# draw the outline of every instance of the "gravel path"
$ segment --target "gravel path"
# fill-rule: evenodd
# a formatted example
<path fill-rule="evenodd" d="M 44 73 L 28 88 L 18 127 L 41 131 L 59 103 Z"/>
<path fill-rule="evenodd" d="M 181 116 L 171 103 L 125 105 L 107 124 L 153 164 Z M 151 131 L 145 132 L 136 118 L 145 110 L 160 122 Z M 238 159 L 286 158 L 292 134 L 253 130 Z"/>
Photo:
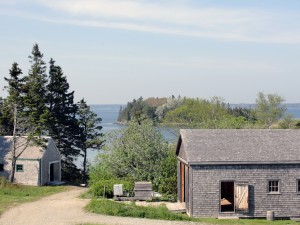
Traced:
<path fill-rule="evenodd" d="M 87 189 L 81 188 L 73 188 L 73 189 L 46 197 L 34 202 L 27 203 L 14 207 L 5 212 L 0 218 L 0 225 L 73 225 L 85 223 L 116 225 L 192 225 L 199 225 L 199 223 L 166 221 L 134 218 L 116 217 L 94 214 L 85 212 L 83 208 L 90 200 L 78 198 L 79 195 Z"/>

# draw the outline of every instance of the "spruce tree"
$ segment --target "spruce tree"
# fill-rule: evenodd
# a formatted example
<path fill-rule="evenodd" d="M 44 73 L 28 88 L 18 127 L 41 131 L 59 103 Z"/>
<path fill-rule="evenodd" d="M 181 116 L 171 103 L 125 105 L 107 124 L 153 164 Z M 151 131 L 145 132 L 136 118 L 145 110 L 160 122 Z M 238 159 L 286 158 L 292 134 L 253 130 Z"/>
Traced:
<path fill-rule="evenodd" d="M 46 65 L 43 59 L 43 54 L 41 53 L 37 44 L 34 44 L 32 52 L 30 56 L 29 56 L 31 67 L 28 75 L 24 77 L 25 81 L 24 89 L 25 93 L 24 98 L 25 113 L 27 122 L 27 129 L 34 129 L 33 134 L 38 136 L 43 134 L 47 134 L 46 129 L 46 124 L 47 118 L 49 114 L 46 104 L 47 88 L 46 90 L 47 81 L 48 83 L 46 72 Z"/>
<path fill-rule="evenodd" d="M 7 102 L 5 98 L 0 97 L 0 134 L 1 136 L 10 135 L 12 134 L 12 125 L 13 127 L 11 111 L 9 110 Z"/>
<path fill-rule="evenodd" d="M 1 135 L 12 135 L 13 133 L 13 114 L 15 106 L 19 114 L 21 114 L 23 110 L 24 106 L 23 101 L 23 97 L 24 89 L 23 91 L 24 83 L 24 78 L 20 77 L 22 76 L 22 70 L 21 70 L 16 62 L 15 61 L 12 65 L 11 69 L 9 71 L 9 77 L 4 78 L 7 83 L 5 87 L 8 93 L 8 95 L 6 99 L 2 99 L 0 112 Z"/>
<path fill-rule="evenodd" d="M 37 137 L 35 131 L 34 126 L 28 126 L 27 122 L 27 118 L 28 117 L 24 118 L 24 92 L 24 84 L 25 78 L 21 77 L 23 71 L 19 68 L 17 63 L 13 63 L 12 67 L 10 71 L 10 77 L 4 78 L 8 85 L 4 87 L 8 91 L 8 95 L 4 103 L 2 109 L 3 114 L 2 115 L 6 120 L 2 120 L 7 126 L 6 135 L 12 135 L 12 145 L 10 158 L 11 160 L 11 171 L 9 177 L 10 182 L 14 182 L 15 170 L 16 163 L 18 159 L 26 149 L 30 142 L 34 143 L 38 145 L 43 145 L 43 140 Z"/>
<path fill-rule="evenodd" d="M 81 155 L 83 156 L 82 173 L 83 181 L 86 182 L 87 180 L 87 150 L 90 149 L 101 149 L 104 143 L 103 136 L 105 136 L 101 132 L 102 126 L 99 125 L 102 120 L 102 119 L 97 117 L 97 114 L 94 113 L 87 104 L 83 98 L 78 104 L 78 115 L 77 115 L 81 131 L 79 141 L 80 139 L 79 147 L 81 151 Z"/>
<path fill-rule="evenodd" d="M 50 64 L 49 71 L 49 83 L 47 86 L 48 93 L 47 94 L 47 102 L 49 114 L 47 125 L 49 131 L 49 135 L 55 140 L 57 148 L 58 148 L 62 156 L 63 179 L 67 179 L 71 177 L 70 173 L 74 174 L 76 172 L 74 162 L 80 152 L 76 145 L 79 132 L 79 128 L 78 123 L 76 118 L 77 106 L 74 102 L 74 92 L 69 92 L 69 85 L 66 76 L 64 76 L 63 72 L 60 66 L 55 65 L 55 62 L 52 58 L 49 63 Z"/>

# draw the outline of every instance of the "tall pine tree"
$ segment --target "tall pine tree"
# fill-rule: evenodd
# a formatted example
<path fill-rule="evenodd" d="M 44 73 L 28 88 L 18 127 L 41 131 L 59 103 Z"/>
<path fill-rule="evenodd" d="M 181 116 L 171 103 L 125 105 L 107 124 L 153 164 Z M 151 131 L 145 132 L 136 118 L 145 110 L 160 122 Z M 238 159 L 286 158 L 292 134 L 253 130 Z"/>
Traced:
<path fill-rule="evenodd" d="M 87 182 L 87 150 L 90 149 L 101 149 L 104 143 L 103 134 L 104 133 L 101 133 L 102 126 L 99 125 L 102 120 L 102 119 L 97 117 L 97 114 L 94 113 L 87 104 L 83 98 L 78 104 L 78 119 L 81 130 L 80 136 L 79 141 L 80 139 L 79 147 L 81 151 L 81 155 L 83 156 L 82 171 L 83 182 Z"/>
<path fill-rule="evenodd" d="M 43 54 L 41 53 L 37 44 L 34 44 L 31 55 L 29 56 L 31 67 L 28 75 L 24 77 L 25 81 L 24 89 L 25 93 L 24 98 L 25 113 L 27 122 L 27 127 L 30 129 L 34 128 L 33 133 L 38 136 L 43 134 L 47 134 L 46 128 L 46 124 L 47 118 L 49 114 L 46 104 L 47 91 L 46 86 L 48 81 L 46 71 L 46 65 L 43 59 Z"/>
<path fill-rule="evenodd" d="M 22 113 L 24 106 L 23 102 L 24 86 L 24 78 L 20 76 L 22 76 L 22 70 L 21 70 L 16 62 L 15 61 L 12 65 L 11 69 L 9 71 L 9 75 L 11 76 L 4 78 L 7 83 L 5 87 L 6 91 L 7 89 L 8 94 L 7 98 L 1 102 L 1 114 L 0 118 L 1 128 L 1 135 L 12 135 L 13 133 L 13 113 L 16 109 L 19 114 Z"/>
<path fill-rule="evenodd" d="M 38 145 L 42 145 L 43 140 L 37 137 L 35 131 L 34 126 L 27 124 L 28 118 L 24 118 L 24 88 L 24 84 L 25 78 L 21 77 L 23 71 L 19 68 L 17 63 L 13 63 L 12 67 L 10 71 L 10 77 L 4 79 L 9 83 L 5 87 L 8 92 L 8 96 L 4 103 L 4 115 L 7 119 L 6 123 L 9 129 L 8 129 L 6 134 L 12 135 L 12 147 L 10 152 L 11 166 L 11 171 L 9 177 L 10 182 L 14 182 L 15 170 L 16 163 L 18 159 L 26 149 L 30 142 L 34 143 Z"/>
<path fill-rule="evenodd" d="M 48 121 L 47 123 L 50 136 L 54 139 L 59 150 L 62 156 L 62 172 L 63 179 L 71 178 L 71 173 L 74 175 L 76 171 L 74 165 L 74 161 L 81 151 L 76 147 L 78 138 L 79 130 L 79 126 L 76 118 L 77 106 L 74 102 L 74 92 L 69 92 L 69 85 L 66 76 L 64 76 L 63 72 L 60 66 L 55 65 L 55 62 L 52 58 L 49 63 L 50 63 L 49 72 L 49 82 L 47 86 L 48 93 L 47 94 L 47 102 L 49 113 Z"/>

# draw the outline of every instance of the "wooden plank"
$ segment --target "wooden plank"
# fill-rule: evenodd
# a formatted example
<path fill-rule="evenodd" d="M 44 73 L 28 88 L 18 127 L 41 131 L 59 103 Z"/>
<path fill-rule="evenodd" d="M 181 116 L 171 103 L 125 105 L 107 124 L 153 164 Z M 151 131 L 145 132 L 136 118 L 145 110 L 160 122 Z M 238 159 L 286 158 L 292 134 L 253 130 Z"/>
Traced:
<path fill-rule="evenodd" d="M 236 184 L 235 187 L 235 206 L 237 211 L 248 211 L 248 195 L 249 190 L 248 185 L 242 184 Z"/>
<path fill-rule="evenodd" d="M 185 202 L 185 166 L 182 162 L 181 165 L 181 202 Z"/>

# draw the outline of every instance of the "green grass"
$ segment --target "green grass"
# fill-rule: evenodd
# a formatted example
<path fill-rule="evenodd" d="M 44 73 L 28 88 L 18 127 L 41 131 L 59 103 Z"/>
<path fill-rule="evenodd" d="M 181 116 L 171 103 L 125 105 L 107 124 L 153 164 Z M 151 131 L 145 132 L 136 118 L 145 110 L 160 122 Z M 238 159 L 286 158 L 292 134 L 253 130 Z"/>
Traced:
<path fill-rule="evenodd" d="M 46 186 L 42 187 L 26 186 L 8 183 L 0 179 L 0 214 L 2 213 L 9 208 L 17 204 L 36 200 L 42 197 L 46 196 L 66 190 L 66 187 L 61 186 L 55 187 Z"/>
<path fill-rule="evenodd" d="M 95 213 L 108 215 L 115 216 L 132 217 L 143 218 L 155 219 L 172 220 L 191 221 L 191 218 L 186 215 L 171 213 L 165 206 L 153 207 L 148 207 L 138 206 L 133 203 L 128 204 L 116 202 L 110 200 L 104 199 L 92 199 L 90 203 L 86 207 L 88 211 Z"/>
<path fill-rule="evenodd" d="M 133 203 L 127 204 L 113 201 L 105 199 L 93 199 L 86 207 L 87 210 L 91 212 L 101 214 L 115 216 L 131 217 L 142 218 L 154 219 L 167 220 L 186 221 L 201 222 L 207 224 L 219 224 L 242 225 L 251 225 L 260 224 L 265 225 L 272 224 L 277 225 L 300 224 L 296 222 L 287 220 L 278 220 L 273 222 L 264 220 L 252 219 L 230 220 L 221 220 L 210 218 L 200 219 L 188 217 L 187 215 L 183 214 L 176 214 L 170 211 L 164 206 L 154 207 L 150 207 L 138 206 Z"/>

